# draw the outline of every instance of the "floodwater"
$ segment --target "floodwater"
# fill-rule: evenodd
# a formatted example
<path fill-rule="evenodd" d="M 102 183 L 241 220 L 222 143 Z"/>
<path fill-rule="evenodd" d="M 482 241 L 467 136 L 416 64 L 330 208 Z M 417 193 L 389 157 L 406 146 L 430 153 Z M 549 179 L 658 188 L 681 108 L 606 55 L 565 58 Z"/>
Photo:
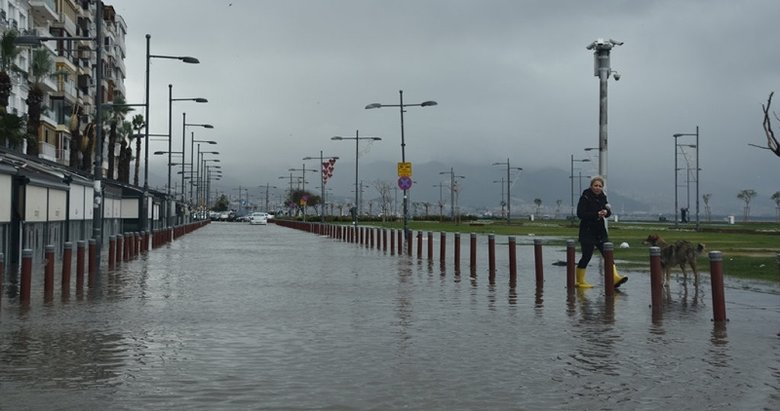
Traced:
<path fill-rule="evenodd" d="M 236 223 L 213 223 L 101 276 L 100 283 L 92 289 L 43 301 L 42 270 L 34 271 L 33 301 L 24 309 L 10 291 L 8 275 L 0 304 L 0 409 L 184 409 L 472 410 L 477 409 L 650 409 L 766 410 L 780 408 L 780 290 L 777 284 L 726 281 L 727 324 L 713 323 L 710 281 L 705 273 L 699 286 L 673 279 L 665 297 L 664 317 L 652 319 L 649 274 L 628 272 L 630 280 L 610 303 L 604 296 L 594 258 L 589 278 L 597 287 L 566 297 L 565 268 L 551 264 L 565 258 L 565 249 L 545 247 L 545 282 L 541 290 L 534 286 L 533 251 L 528 238 L 518 239 L 518 281 L 516 289 L 509 289 L 506 237 L 497 237 L 497 272 L 495 285 L 488 284 L 485 238 L 480 237 L 477 279 L 469 278 L 467 248 L 462 253 L 461 276 L 456 276 L 452 262 L 438 263 L 438 233 L 433 262 L 396 255 L 274 225 L 258 226 Z M 448 237 L 448 259 L 452 258 L 452 236 Z M 468 248 L 468 235 L 460 243 Z"/>

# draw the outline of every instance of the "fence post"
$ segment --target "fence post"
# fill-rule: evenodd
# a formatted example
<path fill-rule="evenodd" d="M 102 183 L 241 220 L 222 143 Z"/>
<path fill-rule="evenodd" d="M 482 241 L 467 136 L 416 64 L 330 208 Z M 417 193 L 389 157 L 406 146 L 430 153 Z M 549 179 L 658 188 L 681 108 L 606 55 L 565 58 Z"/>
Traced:
<path fill-rule="evenodd" d="M 516 240 L 514 236 L 510 236 L 509 239 L 509 244 L 508 248 L 509 254 L 509 267 L 510 287 L 516 287 L 517 279 L 516 249 Z"/>
<path fill-rule="evenodd" d="M 495 281 L 496 268 L 495 263 L 495 235 L 491 233 L 488 237 L 488 249 L 489 271 L 489 283 L 494 285 Z"/>
<path fill-rule="evenodd" d="M 576 265 L 575 258 L 575 240 L 567 240 L 566 245 L 566 261 L 567 265 L 566 278 L 566 285 L 568 290 L 573 290 L 575 287 L 575 269 Z"/>
<path fill-rule="evenodd" d="M 660 256 L 660 247 L 654 247 L 649 248 L 650 260 L 651 282 L 651 302 L 653 321 L 659 321 L 662 314 L 663 296 L 663 271 Z"/>
<path fill-rule="evenodd" d="M 477 257 L 477 237 L 476 233 L 470 233 L 470 271 L 471 277 L 476 277 L 477 273 L 476 261 Z"/>
<path fill-rule="evenodd" d="M 722 253 L 719 251 L 713 251 L 709 253 L 710 264 L 713 310 L 714 322 L 722 322 L 727 321 L 726 314 L 725 301 L 724 284 L 722 266 Z"/>
<path fill-rule="evenodd" d="M 32 249 L 22 249 L 22 256 L 20 290 L 20 302 L 25 305 L 30 303 L 31 293 L 32 267 L 32 257 L 33 253 Z"/>
<path fill-rule="evenodd" d="M 614 269 L 614 245 L 610 242 L 605 242 L 603 248 L 604 246 L 604 277 L 605 297 L 613 297 L 615 292 L 614 287 L 614 275 L 613 277 Z"/>
<path fill-rule="evenodd" d="M 536 286 L 541 287 L 544 282 L 543 266 L 542 243 L 542 239 L 534 239 L 534 246 L 535 266 L 535 270 Z"/>

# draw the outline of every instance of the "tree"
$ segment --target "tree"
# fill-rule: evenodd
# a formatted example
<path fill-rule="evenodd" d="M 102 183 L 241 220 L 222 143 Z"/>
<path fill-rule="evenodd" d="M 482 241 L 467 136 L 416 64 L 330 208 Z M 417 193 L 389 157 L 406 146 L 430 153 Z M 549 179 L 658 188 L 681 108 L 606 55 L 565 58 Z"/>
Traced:
<path fill-rule="evenodd" d="M 305 212 L 305 208 L 309 206 L 316 207 L 321 204 L 321 198 L 305 190 L 299 190 L 295 190 L 290 193 L 290 197 L 288 199 L 288 204 L 290 204 L 294 207 L 296 207 L 296 216 L 298 212 Z"/>
<path fill-rule="evenodd" d="M 136 145 L 135 160 L 134 185 L 137 186 L 139 185 L 141 143 L 141 140 L 143 136 L 140 132 L 146 125 L 143 115 L 138 114 L 133 117 L 132 122 L 133 133 L 132 137 L 135 139 Z"/>
<path fill-rule="evenodd" d="M 130 146 L 129 141 L 133 133 L 133 127 L 131 122 L 127 121 L 123 121 L 121 126 L 118 130 L 118 136 L 120 140 L 120 147 L 118 170 L 118 180 L 123 183 L 129 184 L 130 165 L 132 158 L 132 150 Z"/>
<path fill-rule="evenodd" d="M 749 218 L 750 212 L 750 203 L 751 199 L 757 195 L 756 191 L 752 189 L 747 189 L 739 192 L 737 197 L 745 202 L 744 213 L 744 221 L 747 222 Z"/>
<path fill-rule="evenodd" d="M 769 113 L 771 102 L 774 92 L 770 92 L 766 105 L 762 105 L 762 109 L 764 114 L 763 126 L 765 133 L 767 141 L 767 145 L 766 147 L 753 144 L 748 145 L 769 150 L 773 152 L 776 155 L 780 157 L 780 144 L 777 139 L 774 135 L 773 130 L 771 124 L 771 119 Z M 774 112 L 773 114 L 777 120 L 778 118 Z"/>
<path fill-rule="evenodd" d="M 709 201 L 712 195 L 712 194 L 708 193 L 707 194 L 703 194 L 702 198 L 705 206 L 705 212 L 707 216 L 707 221 L 710 222 L 711 220 L 711 210 L 709 206 Z"/>
<path fill-rule="evenodd" d="M 38 137 L 41 120 L 41 114 L 44 109 L 43 104 L 45 93 L 42 86 L 43 79 L 51 74 L 53 69 L 53 62 L 50 52 L 45 48 L 38 48 L 33 52 L 30 73 L 32 77 L 32 81 L 26 102 L 28 106 L 27 137 L 27 154 L 34 156 L 39 155 L 39 142 Z"/>
<path fill-rule="evenodd" d="M 0 113 L 0 138 L 4 146 L 9 147 L 15 147 L 25 139 L 26 133 L 26 118 L 10 113 Z"/>
<path fill-rule="evenodd" d="M 13 63 L 20 51 L 15 42 L 18 35 L 17 31 L 12 29 L 5 32 L 0 39 L 0 114 L 7 113 L 8 102 L 13 86 L 12 80 L 8 72 L 13 67 Z"/>
<path fill-rule="evenodd" d="M 778 222 L 780 222 L 780 191 L 776 191 L 776 192 L 772 194 L 771 199 L 775 202 L 776 206 L 777 218 Z"/>
<path fill-rule="evenodd" d="M 392 201 L 393 186 L 389 183 L 385 181 L 376 180 L 373 185 L 379 194 L 380 198 L 379 197 L 380 204 L 382 221 L 385 222 L 390 211 L 390 205 Z"/>
<path fill-rule="evenodd" d="M 117 95 L 114 99 L 110 109 L 107 112 L 109 127 L 108 150 L 108 173 L 107 178 L 113 180 L 115 173 L 115 161 L 116 157 L 115 153 L 115 149 L 117 141 L 117 134 L 118 130 L 128 113 L 133 110 L 131 107 L 125 106 L 126 102 L 123 97 Z M 120 151 L 120 157 L 122 154 Z"/>
<path fill-rule="evenodd" d="M 79 155 L 80 149 L 79 145 L 81 140 L 80 136 L 81 130 L 81 118 L 83 114 L 83 107 L 80 105 L 75 105 L 71 114 L 69 122 L 69 129 L 71 136 L 70 154 L 69 163 L 71 167 L 77 168 L 79 163 Z"/>
<path fill-rule="evenodd" d="M 536 206 L 536 214 L 539 215 L 540 215 L 541 211 L 542 199 L 538 198 L 536 198 L 535 197 L 534 202 Z"/>
<path fill-rule="evenodd" d="M 558 199 L 559 200 L 556 200 L 555 219 L 559 218 L 560 211 L 562 203 L 562 200 Z"/>
<path fill-rule="evenodd" d="M 230 202 L 226 195 L 222 194 L 215 202 L 213 209 L 215 211 L 227 211 L 229 206 Z"/>

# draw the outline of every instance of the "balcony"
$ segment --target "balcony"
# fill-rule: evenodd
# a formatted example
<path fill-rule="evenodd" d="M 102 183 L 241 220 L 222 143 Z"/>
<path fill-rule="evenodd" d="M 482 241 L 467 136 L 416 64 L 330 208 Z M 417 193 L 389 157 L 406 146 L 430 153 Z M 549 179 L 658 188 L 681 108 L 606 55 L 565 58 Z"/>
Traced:
<path fill-rule="evenodd" d="M 57 13 L 56 2 L 55 0 L 31 0 L 29 3 L 30 7 L 30 11 L 36 21 L 56 21 L 59 17 Z"/>

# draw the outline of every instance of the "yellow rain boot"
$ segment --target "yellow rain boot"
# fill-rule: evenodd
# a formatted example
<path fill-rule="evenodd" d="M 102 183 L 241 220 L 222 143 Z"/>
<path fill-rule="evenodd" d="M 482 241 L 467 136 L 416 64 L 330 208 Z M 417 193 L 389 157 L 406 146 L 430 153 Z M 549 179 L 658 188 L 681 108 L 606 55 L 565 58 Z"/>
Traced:
<path fill-rule="evenodd" d="M 627 282 L 628 278 L 627 276 L 620 276 L 617 270 L 615 265 L 613 265 L 613 278 L 614 288 L 616 289 L 626 282 Z"/>
<path fill-rule="evenodd" d="M 591 284 L 587 283 L 585 277 L 586 273 L 586 269 L 577 267 L 576 270 L 576 276 L 575 287 L 580 288 L 590 288 L 594 287 Z"/>

